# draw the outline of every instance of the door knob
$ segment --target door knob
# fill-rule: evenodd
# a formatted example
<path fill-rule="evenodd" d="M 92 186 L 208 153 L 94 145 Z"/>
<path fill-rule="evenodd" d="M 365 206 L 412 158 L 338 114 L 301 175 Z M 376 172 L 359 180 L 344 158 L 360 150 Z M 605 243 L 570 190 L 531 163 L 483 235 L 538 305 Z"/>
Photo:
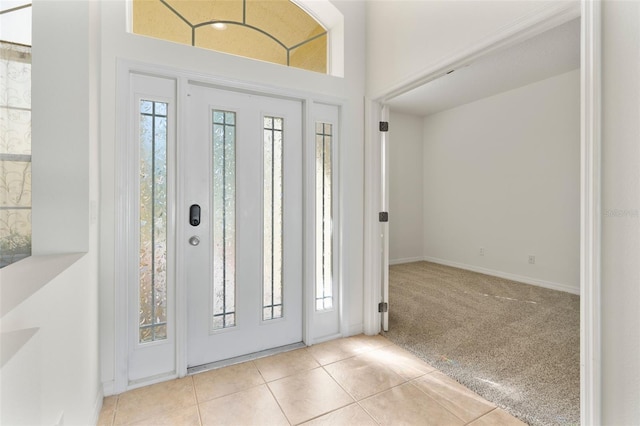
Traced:
<path fill-rule="evenodd" d="M 195 236 L 190 237 L 188 241 L 190 245 L 195 246 L 199 245 L 200 241 L 199 237 L 194 235 Z"/>

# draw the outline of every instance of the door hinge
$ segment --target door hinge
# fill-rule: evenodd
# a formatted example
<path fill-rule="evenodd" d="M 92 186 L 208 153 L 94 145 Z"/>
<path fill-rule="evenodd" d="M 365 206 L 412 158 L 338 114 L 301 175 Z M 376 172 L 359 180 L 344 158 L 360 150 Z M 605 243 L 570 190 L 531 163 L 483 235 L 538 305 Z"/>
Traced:
<path fill-rule="evenodd" d="M 380 302 L 378 305 L 378 312 L 381 313 L 388 312 L 388 303 L 386 302 Z"/>
<path fill-rule="evenodd" d="M 388 222 L 389 220 L 389 216 L 388 212 L 379 212 L 379 222 Z"/>
<path fill-rule="evenodd" d="M 379 131 L 382 132 L 388 132 L 389 128 L 389 122 L 385 121 L 380 121 L 379 124 Z"/>

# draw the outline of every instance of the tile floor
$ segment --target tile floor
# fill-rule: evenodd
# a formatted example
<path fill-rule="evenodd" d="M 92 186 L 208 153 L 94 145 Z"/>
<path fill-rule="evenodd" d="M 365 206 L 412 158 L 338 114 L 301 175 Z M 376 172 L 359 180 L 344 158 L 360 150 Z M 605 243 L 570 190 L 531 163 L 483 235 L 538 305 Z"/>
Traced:
<path fill-rule="evenodd" d="M 328 342 L 141 388 L 105 398 L 98 425 L 231 425 L 236 426 L 265 425 L 466 425 L 479 426 L 524 424 L 381 336 L 365 336 L 361 335 Z"/>

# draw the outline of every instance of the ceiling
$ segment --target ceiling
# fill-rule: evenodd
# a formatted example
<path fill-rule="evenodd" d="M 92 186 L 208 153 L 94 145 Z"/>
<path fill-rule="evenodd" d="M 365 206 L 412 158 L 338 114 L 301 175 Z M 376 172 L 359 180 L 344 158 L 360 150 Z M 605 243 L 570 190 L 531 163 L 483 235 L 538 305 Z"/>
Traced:
<path fill-rule="evenodd" d="M 422 116 L 429 115 L 538 81 L 579 68 L 580 64 L 580 19 L 577 18 L 511 47 L 483 56 L 468 65 L 390 100 L 386 103 L 395 111 Z"/>

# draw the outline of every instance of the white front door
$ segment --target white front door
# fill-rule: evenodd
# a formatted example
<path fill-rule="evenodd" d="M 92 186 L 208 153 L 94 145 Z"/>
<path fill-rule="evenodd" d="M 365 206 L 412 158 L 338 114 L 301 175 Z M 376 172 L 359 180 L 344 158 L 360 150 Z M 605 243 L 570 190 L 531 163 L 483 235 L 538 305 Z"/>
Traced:
<path fill-rule="evenodd" d="M 302 102 L 231 91 L 194 84 L 188 86 L 187 117 L 187 138 L 179 143 L 178 152 L 183 204 L 188 219 L 177 225 L 183 227 L 183 267 L 186 272 L 188 336 L 187 365 L 192 367 L 302 341 L 302 268 L 303 260 L 302 237 L 303 209 L 302 184 Z"/>

